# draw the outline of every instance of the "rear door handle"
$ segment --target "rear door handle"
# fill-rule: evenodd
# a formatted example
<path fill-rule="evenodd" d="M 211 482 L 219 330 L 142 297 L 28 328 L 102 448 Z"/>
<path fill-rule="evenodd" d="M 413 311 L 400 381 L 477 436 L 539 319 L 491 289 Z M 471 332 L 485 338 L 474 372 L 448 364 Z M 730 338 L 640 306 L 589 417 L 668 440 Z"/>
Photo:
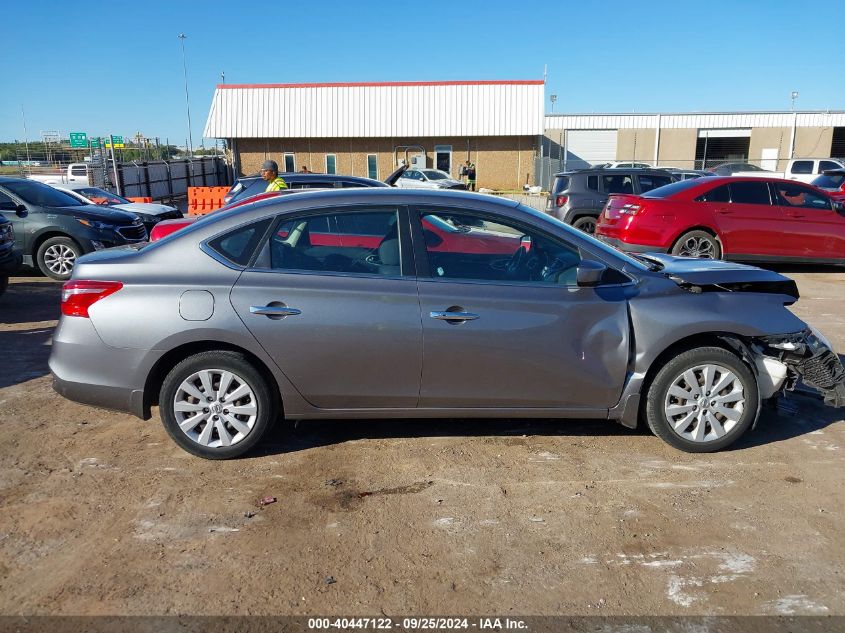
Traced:
<path fill-rule="evenodd" d="M 478 319 L 480 315 L 468 312 L 450 311 L 431 311 L 430 316 L 431 318 L 453 322 L 460 322 Z"/>
<path fill-rule="evenodd" d="M 263 315 L 270 317 L 278 317 L 293 316 L 301 314 L 301 310 L 281 305 L 274 305 L 261 306 L 250 306 L 250 314 Z"/>

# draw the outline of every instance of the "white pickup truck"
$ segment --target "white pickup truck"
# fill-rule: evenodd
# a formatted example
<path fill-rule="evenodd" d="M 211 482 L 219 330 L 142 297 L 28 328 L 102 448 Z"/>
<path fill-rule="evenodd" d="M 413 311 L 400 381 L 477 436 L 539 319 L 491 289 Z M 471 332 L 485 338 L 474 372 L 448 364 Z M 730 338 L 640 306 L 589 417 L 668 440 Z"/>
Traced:
<path fill-rule="evenodd" d="M 789 159 L 785 172 L 763 171 L 740 171 L 732 173 L 731 176 L 748 177 L 757 177 L 782 178 L 810 183 L 819 175 L 828 170 L 835 169 L 840 169 L 845 167 L 845 162 L 837 159 L 800 159 Z"/>
<path fill-rule="evenodd" d="M 35 172 L 31 172 L 27 177 L 49 185 L 58 184 L 81 183 L 89 184 L 89 173 L 90 169 L 88 163 L 72 163 L 67 166 L 66 171 L 55 172 L 51 173 Z"/>

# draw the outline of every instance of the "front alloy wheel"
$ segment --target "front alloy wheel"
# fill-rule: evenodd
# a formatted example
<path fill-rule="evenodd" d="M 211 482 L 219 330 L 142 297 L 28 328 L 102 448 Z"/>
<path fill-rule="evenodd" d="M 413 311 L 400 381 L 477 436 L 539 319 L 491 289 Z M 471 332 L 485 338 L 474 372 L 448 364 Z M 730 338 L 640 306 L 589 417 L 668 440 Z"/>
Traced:
<path fill-rule="evenodd" d="M 647 391 L 645 406 L 645 419 L 652 432 L 674 447 L 689 452 L 713 452 L 732 444 L 752 425 L 758 413 L 759 398 L 756 380 L 752 372 L 736 354 L 721 347 L 698 347 L 675 356 L 659 369 Z"/>

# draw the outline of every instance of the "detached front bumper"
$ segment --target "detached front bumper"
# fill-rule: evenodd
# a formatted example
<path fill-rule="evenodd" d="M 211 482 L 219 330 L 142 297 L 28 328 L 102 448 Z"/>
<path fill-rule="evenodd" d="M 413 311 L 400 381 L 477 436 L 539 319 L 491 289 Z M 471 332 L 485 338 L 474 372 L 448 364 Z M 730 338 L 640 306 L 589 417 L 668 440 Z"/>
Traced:
<path fill-rule="evenodd" d="M 815 389 L 823 396 L 825 404 L 835 407 L 845 407 L 845 369 L 839 357 L 833 350 L 829 342 L 818 332 L 812 329 L 792 334 L 766 337 L 756 339 L 752 346 L 753 350 L 764 357 L 776 360 L 786 367 L 785 388 L 792 391 L 799 382 L 806 386 Z"/>

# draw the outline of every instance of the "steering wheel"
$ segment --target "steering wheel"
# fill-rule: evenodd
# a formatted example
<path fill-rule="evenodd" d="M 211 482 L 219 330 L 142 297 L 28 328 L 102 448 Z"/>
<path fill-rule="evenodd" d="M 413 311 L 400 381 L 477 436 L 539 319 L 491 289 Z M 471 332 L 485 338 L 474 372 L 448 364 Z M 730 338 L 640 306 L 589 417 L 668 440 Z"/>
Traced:
<path fill-rule="evenodd" d="M 514 253 L 509 262 L 504 267 L 505 272 L 508 277 L 516 277 L 525 265 L 527 250 L 522 244 Z"/>

